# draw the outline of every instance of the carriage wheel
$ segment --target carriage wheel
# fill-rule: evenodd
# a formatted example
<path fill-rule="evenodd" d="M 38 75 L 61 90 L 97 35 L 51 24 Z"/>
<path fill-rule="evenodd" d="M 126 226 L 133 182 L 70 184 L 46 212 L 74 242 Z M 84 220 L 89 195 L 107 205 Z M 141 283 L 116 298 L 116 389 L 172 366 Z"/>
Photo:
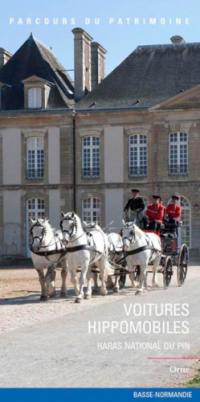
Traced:
<path fill-rule="evenodd" d="M 188 248 L 184 243 L 181 247 L 179 255 L 177 270 L 177 278 L 178 286 L 182 286 L 185 280 L 187 275 L 188 265 Z"/>
<path fill-rule="evenodd" d="M 165 260 L 164 259 L 163 272 L 163 284 L 165 289 L 168 288 L 169 285 L 171 281 L 171 278 L 173 274 L 173 267 L 172 260 L 170 256 L 167 256 Z"/>

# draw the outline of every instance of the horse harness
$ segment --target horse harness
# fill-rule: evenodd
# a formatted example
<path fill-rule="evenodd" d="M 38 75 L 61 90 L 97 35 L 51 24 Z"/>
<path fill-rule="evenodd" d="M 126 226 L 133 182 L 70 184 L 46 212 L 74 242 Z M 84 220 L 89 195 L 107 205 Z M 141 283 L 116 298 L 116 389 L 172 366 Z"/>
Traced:
<path fill-rule="evenodd" d="M 133 255 L 135 255 L 147 250 L 150 250 L 151 252 L 150 260 L 148 261 L 152 261 L 152 256 L 153 258 L 154 253 L 158 253 L 158 252 L 162 254 L 161 250 L 156 249 L 153 245 L 149 238 L 146 237 L 147 244 L 145 245 L 132 250 L 128 251 L 123 250 L 123 259 L 122 257 L 118 263 L 119 263 L 126 259 L 126 257 Z"/>
<path fill-rule="evenodd" d="M 49 256 L 57 254 L 61 254 L 57 262 L 58 263 L 67 253 L 66 248 L 58 248 L 58 245 L 56 241 L 55 240 L 54 244 L 49 244 L 45 246 L 42 246 L 42 248 L 47 248 L 55 244 L 56 248 L 52 250 L 36 251 L 33 248 L 33 242 L 35 239 L 39 239 L 41 245 L 41 243 L 45 234 L 46 234 L 46 230 L 38 221 L 31 227 L 30 232 L 30 233 L 33 239 L 32 244 L 29 245 L 30 249 L 33 253 L 37 255 L 42 256 L 48 259 Z M 34 236 L 33 238 L 33 231 L 34 227 L 40 227 L 42 228 L 41 235 L 39 236 Z M 62 246 L 61 240 L 60 243 Z M 55 236 L 57 236 L 56 233 Z"/>
<path fill-rule="evenodd" d="M 35 254 L 40 256 L 44 256 L 47 260 L 50 255 L 61 254 L 57 262 L 57 263 L 68 253 L 84 250 L 90 251 L 94 253 L 94 255 L 90 264 L 94 261 L 97 255 L 101 255 L 102 253 L 95 248 L 94 245 L 94 238 L 93 241 L 93 247 L 90 240 L 92 237 L 91 231 L 86 233 L 87 236 L 88 244 L 84 245 L 77 245 L 77 246 L 61 248 L 59 249 L 57 245 L 57 242 L 54 243 L 56 247 L 54 250 L 37 251 L 33 250 L 33 241 L 30 246 L 30 250 Z M 34 239 L 39 239 L 41 245 L 41 243 L 45 234 L 45 228 L 37 221 L 31 228 L 30 233 L 33 238 L 33 231 L 34 227 L 41 227 L 42 231 L 40 236 L 34 236 L 33 240 Z M 60 226 L 62 231 L 68 233 L 70 237 L 72 236 L 74 229 L 77 229 L 77 226 L 75 221 L 72 226 L 72 230 L 70 232 L 63 229 L 63 221 L 61 221 Z M 62 220 L 71 220 L 71 218 L 65 218 Z M 48 248 L 49 244 L 46 246 L 42 246 L 42 248 Z M 60 242 L 62 245 L 61 241 Z"/>
<path fill-rule="evenodd" d="M 30 234 L 34 241 L 35 239 L 39 239 L 40 243 L 41 243 L 45 234 L 45 232 L 46 232 L 44 227 L 40 224 L 38 220 L 37 220 L 35 224 L 32 226 L 30 230 Z M 42 228 L 41 233 L 41 235 L 39 236 L 33 236 L 33 229 L 36 227 L 40 227 Z M 33 241 L 32 242 L 31 246 L 32 248 Z"/>
<path fill-rule="evenodd" d="M 75 246 L 67 247 L 66 250 L 67 253 L 71 253 L 79 251 L 89 251 L 94 253 L 94 255 L 90 262 L 91 265 L 95 259 L 97 255 L 101 255 L 103 253 L 95 249 L 95 243 L 91 232 L 83 232 L 79 237 L 74 240 L 75 242 L 79 238 L 84 234 L 86 234 L 87 238 L 88 244 L 79 245 Z M 69 237 L 71 237 L 74 231 L 74 229 L 77 229 L 76 219 L 73 223 L 72 226 L 72 230 L 70 231 L 63 229 L 63 221 L 66 220 L 73 220 L 74 217 L 64 217 L 62 221 L 60 222 L 60 226 L 63 233 L 68 233 Z M 91 244 L 91 240 L 93 241 L 93 245 Z M 105 249 L 105 245 L 104 243 L 104 247 Z"/>
<path fill-rule="evenodd" d="M 89 251 L 93 253 L 94 253 L 91 258 L 90 263 L 90 265 L 94 262 L 97 256 L 102 254 L 103 253 L 97 250 L 96 249 L 94 245 L 94 240 L 91 233 L 89 231 L 87 234 L 86 232 L 88 243 L 89 244 L 80 245 L 69 247 L 67 247 L 67 253 L 71 253 L 79 251 Z M 91 239 L 93 242 L 93 244 L 91 244 Z"/>

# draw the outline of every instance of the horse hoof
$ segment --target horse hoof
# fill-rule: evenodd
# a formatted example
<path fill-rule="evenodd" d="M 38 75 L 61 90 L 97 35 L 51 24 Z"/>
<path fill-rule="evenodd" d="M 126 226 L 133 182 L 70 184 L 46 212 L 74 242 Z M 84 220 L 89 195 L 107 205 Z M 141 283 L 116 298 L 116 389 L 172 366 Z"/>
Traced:
<path fill-rule="evenodd" d="M 75 301 L 75 303 L 81 303 L 81 298 L 76 298 Z"/>
<path fill-rule="evenodd" d="M 142 294 L 142 291 L 141 290 L 137 290 L 135 294 L 137 296 Z"/>
<path fill-rule="evenodd" d="M 60 295 L 61 298 L 66 298 L 67 296 L 66 292 L 61 292 Z"/>
<path fill-rule="evenodd" d="M 49 298 L 55 298 L 56 297 L 56 293 L 53 293 L 49 295 Z"/>
<path fill-rule="evenodd" d="M 101 296 L 106 296 L 108 292 L 105 290 L 101 290 L 100 292 Z"/>
<path fill-rule="evenodd" d="M 99 289 L 97 288 L 93 288 L 92 290 L 92 294 L 98 294 L 99 293 Z"/>
<path fill-rule="evenodd" d="M 115 293 L 119 293 L 119 288 L 115 287 L 114 286 L 113 292 Z"/>
<path fill-rule="evenodd" d="M 87 301 L 88 300 L 91 298 L 91 295 L 89 294 L 85 294 L 84 297 Z"/>
<path fill-rule="evenodd" d="M 42 295 L 40 297 L 40 301 L 47 301 L 48 300 L 48 296 Z"/>

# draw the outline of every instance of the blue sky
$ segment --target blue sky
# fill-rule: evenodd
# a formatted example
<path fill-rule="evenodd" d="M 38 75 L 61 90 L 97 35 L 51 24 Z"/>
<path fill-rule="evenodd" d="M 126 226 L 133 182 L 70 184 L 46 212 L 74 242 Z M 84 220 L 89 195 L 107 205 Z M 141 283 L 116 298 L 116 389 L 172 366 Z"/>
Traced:
<path fill-rule="evenodd" d="M 6 0 L 0 14 L 0 46 L 14 53 L 20 45 L 24 42 L 31 32 L 42 42 L 53 49 L 53 51 L 67 69 L 73 69 L 73 36 L 71 32 L 74 26 L 70 22 L 71 17 L 75 19 L 75 26 L 79 26 L 88 31 L 93 38 L 104 46 L 107 50 L 106 72 L 109 73 L 114 68 L 129 54 L 140 44 L 169 43 L 172 35 L 177 34 L 182 35 L 187 42 L 200 41 L 200 4 L 199 0 L 101 0 L 50 0 Z M 150 17 L 158 18 L 159 22 L 161 17 L 166 18 L 166 24 L 162 25 L 158 22 L 152 26 L 148 22 L 144 25 L 141 19 Z M 189 18 L 189 24 L 175 25 L 175 17 Z M 52 17 L 59 17 L 60 25 L 52 25 Z M 69 25 L 62 25 L 61 20 L 63 17 L 68 18 Z M 28 17 L 32 17 L 32 25 L 27 25 L 24 20 Z M 44 16 L 50 19 L 49 25 L 45 25 L 43 21 Z M 37 25 L 33 22 L 36 17 L 41 18 L 41 23 Z M 140 18 L 140 23 L 137 25 L 132 22 L 136 17 Z M 100 18 L 100 24 L 96 25 L 94 22 L 95 17 Z M 85 18 L 90 18 L 90 22 L 87 26 L 85 22 Z M 22 18 L 22 24 L 17 23 L 19 18 Z M 168 23 L 170 16 L 172 19 L 172 24 Z M 109 18 L 113 18 L 113 22 L 109 24 Z M 128 25 L 126 18 L 130 18 Z"/>

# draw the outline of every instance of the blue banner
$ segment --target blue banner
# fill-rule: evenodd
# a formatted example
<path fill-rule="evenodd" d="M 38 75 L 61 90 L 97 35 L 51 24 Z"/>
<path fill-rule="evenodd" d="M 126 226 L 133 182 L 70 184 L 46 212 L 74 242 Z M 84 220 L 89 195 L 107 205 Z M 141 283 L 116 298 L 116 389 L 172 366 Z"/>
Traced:
<path fill-rule="evenodd" d="M 89 402 L 109 402 L 113 401 L 118 402 L 140 401 L 141 402 L 149 400 L 154 401 L 162 400 L 165 401 L 183 400 L 182 401 L 200 401 L 200 389 L 184 388 L 106 388 L 34 388 L 22 388 L 24 389 L 16 388 L 5 388 L 0 390 L 0 402 L 13 402 L 17 400 L 21 402 L 33 402 L 46 401 L 50 402 L 67 401 L 74 402 L 83 400 Z"/>

